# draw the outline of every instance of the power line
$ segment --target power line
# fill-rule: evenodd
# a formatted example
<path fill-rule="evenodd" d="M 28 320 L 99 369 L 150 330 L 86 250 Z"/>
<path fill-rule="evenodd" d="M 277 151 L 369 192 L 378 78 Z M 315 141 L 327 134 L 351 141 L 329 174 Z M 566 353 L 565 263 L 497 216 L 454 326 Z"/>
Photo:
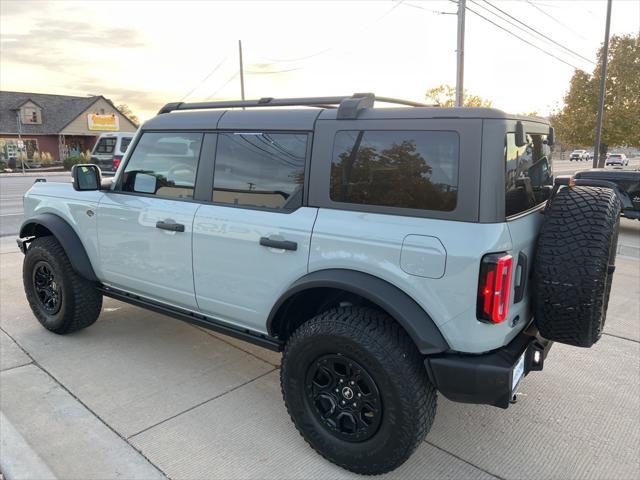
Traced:
<path fill-rule="evenodd" d="M 208 100 L 214 97 L 218 93 L 232 81 L 239 75 L 240 71 L 238 70 L 220 87 L 213 93 L 206 98 L 206 100 Z"/>
<path fill-rule="evenodd" d="M 206 81 L 224 64 L 228 57 L 224 57 L 222 61 L 217 64 L 214 68 L 214 69 L 209 72 L 206 77 L 204 77 L 202 81 L 195 86 L 192 90 L 182 97 L 181 102 L 185 100 L 188 97 L 196 90 Z"/>
<path fill-rule="evenodd" d="M 563 45 L 537 30 L 530 26 L 496 6 L 487 0 L 482 0 L 486 3 L 496 10 L 497 10 L 512 19 L 519 23 L 528 29 L 534 32 L 548 41 L 562 48 L 568 52 L 594 65 L 596 63 L 586 57 L 585 57 Z M 490 11 L 478 3 L 474 0 L 469 0 L 473 3 L 483 8 L 488 11 Z"/>
<path fill-rule="evenodd" d="M 558 24 L 562 26 L 581 38 L 585 40 L 589 40 L 583 36 L 579 33 L 574 30 L 570 27 L 557 19 L 547 12 L 539 7 L 529 0 L 525 0 L 525 1 L 537 10 L 545 15 Z"/>
<path fill-rule="evenodd" d="M 577 70 L 580 70 L 580 68 L 572 64 L 553 54 L 542 48 L 519 36 L 513 32 L 491 20 L 467 6 L 466 9 L 481 18 L 518 39 L 527 44 L 565 64 Z M 458 3 L 454 0 L 449 0 L 453 3 Z"/>
<path fill-rule="evenodd" d="M 259 75 L 270 74 L 274 74 L 290 72 L 298 70 L 300 70 L 299 66 L 298 68 L 287 69 L 274 71 L 247 71 L 244 73 L 248 74 Z"/>
<path fill-rule="evenodd" d="M 404 2 L 403 4 L 406 6 L 412 7 L 418 9 L 440 15 L 456 15 L 456 12 L 454 12 L 440 11 L 426 8 L 420 5 L 415 5 L 410 3 Z"/>

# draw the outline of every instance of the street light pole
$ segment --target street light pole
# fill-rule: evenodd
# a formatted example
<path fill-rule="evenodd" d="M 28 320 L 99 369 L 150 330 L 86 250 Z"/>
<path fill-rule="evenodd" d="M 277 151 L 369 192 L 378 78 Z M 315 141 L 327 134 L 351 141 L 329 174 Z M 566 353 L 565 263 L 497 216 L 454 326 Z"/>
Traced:
<path fill-rule="evenodd" d="M 22 171 L 23 176 L 25 173 L 24 163 L 24 159 L 21 151 L 24 147 L 25 146 L 21 147 L 19 145 L 24 145 L 22 140 L 21 131 L 22 122 L 21 121 L 21 110 L 20 109 L 16 110 L 16 117 L 18 134 L 18 147 L 16 150 L 19 154 L 21 163 Z"/>
<path fill-rule="evenodd" d="M 606 81 L 608 64 L 608 53 L 609 41 L 612 0 L 608 0 L 606 22 L 605 34 L 601 72 L 599 98 L 599 103 L 596 123 L 595 142 L 594 151 L 593 168 L 603 167 L 605 162 L 599 158 L 600 154 L 601 135 L 604 111 Z"/>
<path fill-rule="evenodd" d="M 457 67 L 456 90 L 456 98 L 455 103 L 456 107 L 462 107 L 464 102 L 464 88 L 463 84 L 464 76 L 464 47 L 465 25 L 466 0 L 458 0 L 458 10 L 457 15 L 458 15 L 457 38 Z"/>

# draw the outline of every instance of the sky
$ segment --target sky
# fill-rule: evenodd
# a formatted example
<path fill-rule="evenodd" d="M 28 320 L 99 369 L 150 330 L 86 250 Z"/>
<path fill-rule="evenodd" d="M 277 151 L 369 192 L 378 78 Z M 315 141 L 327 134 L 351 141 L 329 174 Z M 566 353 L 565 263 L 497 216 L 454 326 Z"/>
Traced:
<path fill-rule="evenodd" d="M 427 90 L 441 84 L 456 84 L 456 3 L 450 0 L 308 1 L 98 1 L 0 0 L 0 90 L 85 96 L 93 94 L 103 95 L 117 104 L 126 103 L 142 120 L 151 118 L 167 102 L 239 99 L 240 95 L 238 40 L 242 40 L 246 98 L 349 95 L 355 92 L 373 92 L 379 95 L 423 101 Z M 534 48 L 467 10 L 465 52 L 465 90 L 492 101 L 493 106 L 514 113 L 537 112 L 543 116 L 560 107 L 575 67 L 591 73 L 604 35 L 606 0 L 467 0 L 467 7 L 540 47 Z M 611 34 L 640 34 L 640 0 L 613 0 Z M 495 6 L 510 15 L 517 28 L 494 16 Z M 547 43 L 516 19 L 557 42 Z"/>

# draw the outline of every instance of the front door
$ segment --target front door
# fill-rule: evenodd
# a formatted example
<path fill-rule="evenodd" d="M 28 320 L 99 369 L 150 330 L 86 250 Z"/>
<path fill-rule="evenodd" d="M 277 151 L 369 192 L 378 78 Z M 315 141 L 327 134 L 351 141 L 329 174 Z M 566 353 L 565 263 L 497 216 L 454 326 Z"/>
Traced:
<path fill-rule="evenodd" d="M 199 204 L 192 202 L 197 168 L 204 134 L 187 132 L 147 132 L 142 134 L 113 190 L 104 195 L 98 207 L 98 238 L 101 269 L 104 283 L 142 296 L 185 308 L 197 310 L 194 290 L 191 247 L 193 219 Z"/>
<path fill-rule="evenodd" d="M 267 317 L 273 305 L 290 284 L 307 272 L 311 235 L 317 212 L 316 208 L 303 207 L 303 192 L 309 137 L 307 133 L 227 132 L 218 134 L 214 175 L 214 188 L 210 204 L 202 205 L 195 215 L 193 245 L 194 259 L 194 276 L 197 301 L 201 311 L 224 321 L 265 333 Z"/>

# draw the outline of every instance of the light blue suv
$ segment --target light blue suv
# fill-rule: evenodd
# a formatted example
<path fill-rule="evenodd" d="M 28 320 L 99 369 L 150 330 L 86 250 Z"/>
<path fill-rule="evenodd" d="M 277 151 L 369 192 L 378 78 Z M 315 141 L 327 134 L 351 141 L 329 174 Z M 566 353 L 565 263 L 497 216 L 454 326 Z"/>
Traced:
<path fill-rule="evenodd" d="M 113 179 L 103 181 L 96 165 L 75 166 L 73 185 L 37 182 L 24 197 L 26 217 L 18 242 L 24 254 L 24 287 L 32 310 L 44 327 L 58 334 L 70 333 L 95 323 L 105 295 L 283 352 L 281 375 L 283 396 L 294 423 L 309 444 L 328 460 L 364 475 L 386 472 L 403 463 L 426 436 L 435 416 L 437 390 L 452 400 L 508 408 L 523 377 L 533 370 L 541 370 L 552 340 L 588 347 L 600 338 L 611 283 L 620 203 L 612 189 L 576 186 L 576 179 L 554 181 L 548 144 L 553 145 L 553 130 L 544 119 L 512 116 L 491 108 L 433 108 L 406 101 L 357 94 L 353 96 L 212 103 L 169 104 L 137 132 Z M 399 108 L 374 108 L 374 100 L 401 104 Z"/>

